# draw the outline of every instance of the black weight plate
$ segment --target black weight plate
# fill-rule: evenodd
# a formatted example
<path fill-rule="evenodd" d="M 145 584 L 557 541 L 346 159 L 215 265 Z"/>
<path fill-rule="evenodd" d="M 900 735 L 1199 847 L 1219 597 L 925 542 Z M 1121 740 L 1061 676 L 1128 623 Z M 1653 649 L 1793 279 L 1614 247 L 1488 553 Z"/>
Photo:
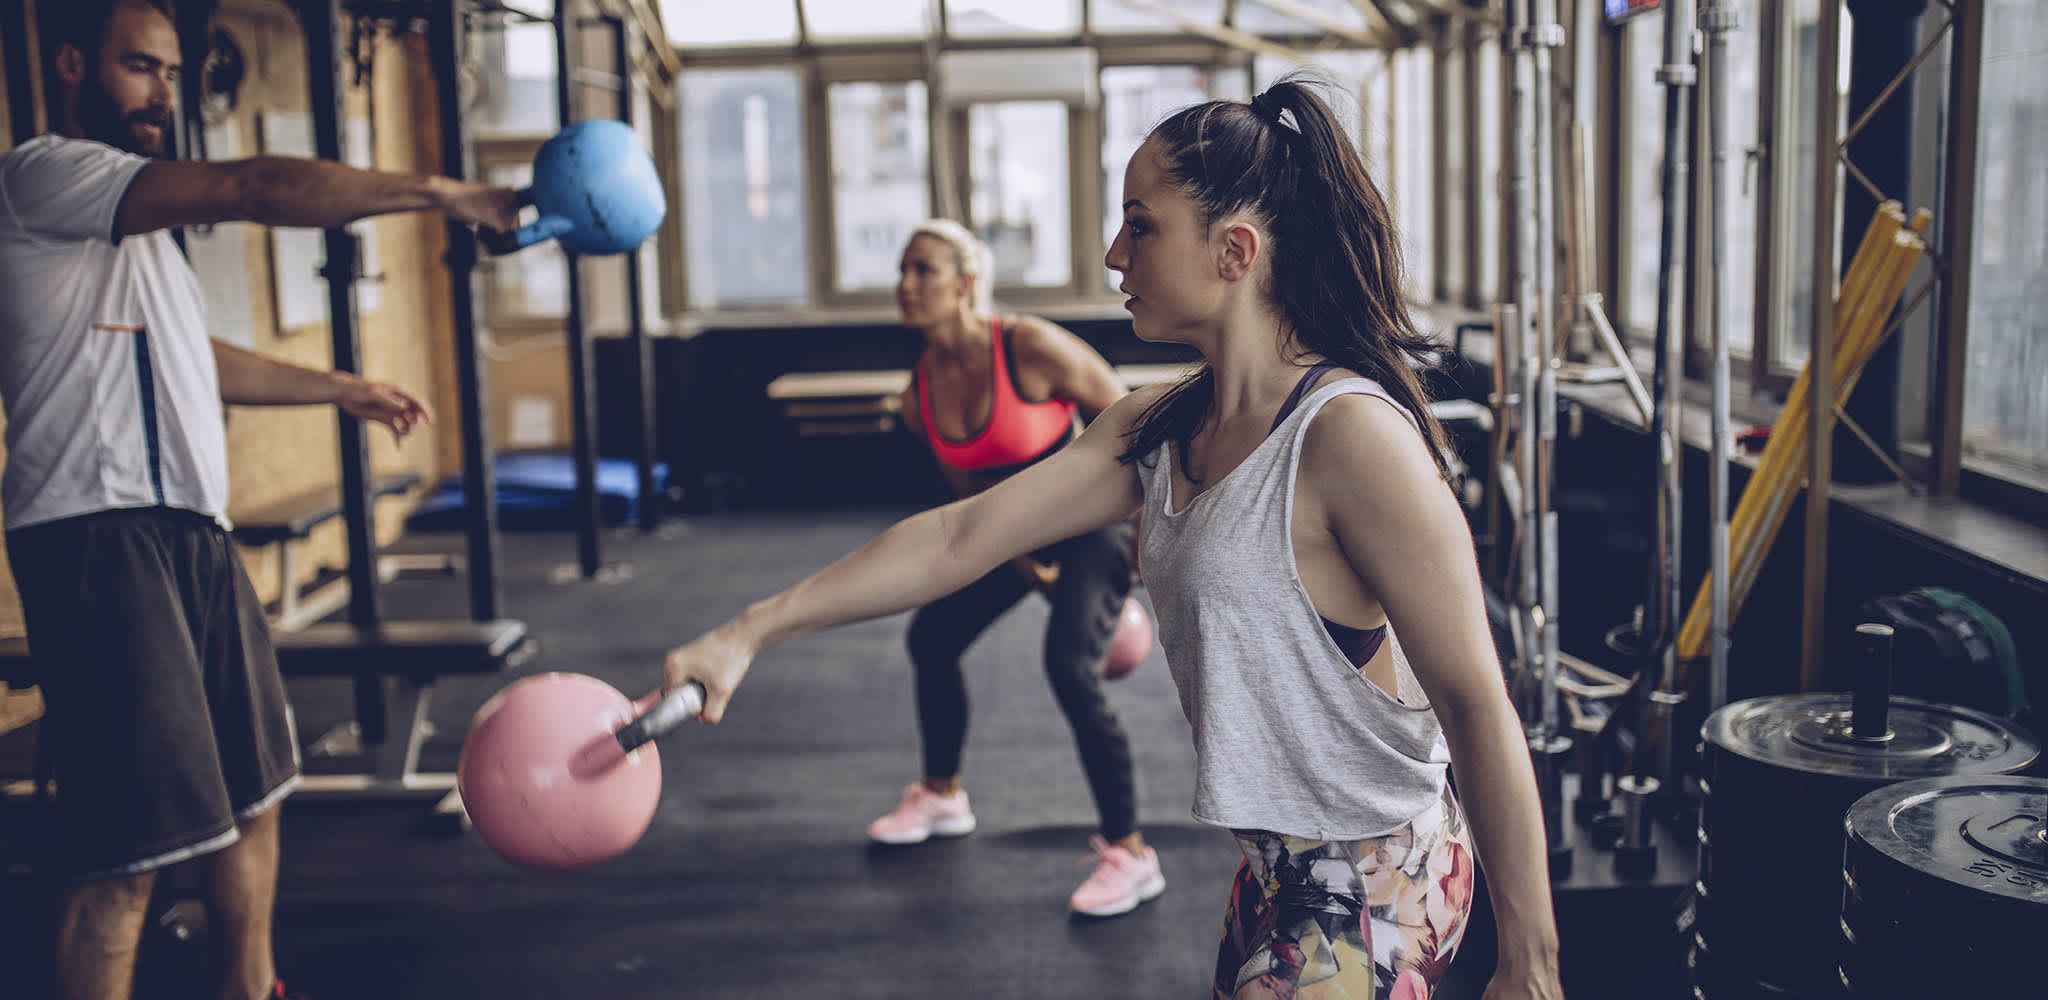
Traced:
<path fill-rule="evenodd" d="M 2000 934 L 2004 928 L 1979 926 L 1976 921 L 1954 920 L 1935 923 L 1902 923 L 1888 919 L 1853 896 L 1845 900 L 1839 923 L 1844 948 L 1864 956 L 1867 966 L 1899 975 L 1949 975 L 1965 969 L 1972 978 L 1991 981 L 2038 977 L 2040 940 L 2024 943 Z"/>
<path fill-rule="evenodd" d="M 1891 699 L 1888 723 L 1892 736 L 1881 744 L 1858 741 L 1849 736 L 1852 696 L 1847 693 L 1813 693 L 1748 699 L 1723 706 L 1708 717 L 1702 725 L 1703 767 L 1723 749 L 1735 759 L 1716 762 L 1718 771 L 1737 767 L 1744 760 L 1787 770 L 1840 778 L 1887 782 L 1950 774 L 2003 774 L 2024 770 L 2039 756 L 2039 743 L 2030 733 L 2002 719 L 1975 710 L 1899 696 Z"/>
<path fill-rule="evenodd" d="M 1695 883 L 1695 933 L 1731 966 L 1765 975 L 1797 964 L 1795 937 L 1784 925 L 1774 908 L 1751 901 L 1730 900 L 1718 895 L 1710 884 Z M 1830 941 L 1821 940 L 1813 943 L 1826 947 Z"/>
<path fill-rule="evenodd" d="M 1790 1000 L 1807 1000 L 1808 994 L 1781 986 L 1761 978 L 1753 972 L 1726 958 L 1706 939 L 1696 932 L 1687 959 L 1688 970 L 1692 975 L 1697 994 L 1711 1000 L 1762 1000 L 1766 998 L 1786 998 Z"/>
<path fill-rule="evenodd" d="M 1909 926 L 1967 920 L 2048 944 L 2048 842 L 2042 839 L 2044 813 L 2048 813 L 2048 780 L 2015 777 L 1977 776 L 1910 781 L 1876 790 L 1858 801 L 1848 813 L 1844 870 L 1853 895 L 1873 910 Z"/>
<path fill-rule="evenodd" d="M 1929 956 L 1929 962 L 1899 965 L 1888 957 L 1845 945 L 1840 954 L 1838 978 L 1856 999 L 1887 998 L 1922 1000 L 1957 998 L 2016 998 L 2038 995 L 2040 974 L 2038 969 L 1995 968 L 1966 958 Z"/>

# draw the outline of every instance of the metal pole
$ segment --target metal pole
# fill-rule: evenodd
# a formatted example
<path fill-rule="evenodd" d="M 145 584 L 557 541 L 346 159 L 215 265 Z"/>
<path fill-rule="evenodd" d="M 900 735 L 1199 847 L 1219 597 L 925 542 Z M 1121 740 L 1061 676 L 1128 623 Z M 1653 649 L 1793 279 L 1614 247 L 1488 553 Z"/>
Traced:
<path fill-rule="evenodd" d="M 1800 690 L 1815 690 L 1822 682 L 1825 639 L 1826 581 L 1835 387 L 1832 373 L 1838 233 L 1834 208 L 1837 200 L 1840 30 L 1841 8 L 1839 0 L 1822 0 L 1818 26 L 1817 97 L 1813 201 L 1812 322 L 1808 367 L 1810 415 L 1804 550 Z M 1951 267 L 1961 267 L 1951 256 Z"/>
<path fill-rule="evenodd" d="M 647 331 L 643 312 L 641 263 L 643 248 L 637 247 L 622 258 L 626 268 L 627 317 L 637 407 L 639 438 L 636 456 L 636 474 L 638 505 L 637 520 L 642 533 L 653 532 L 660 522 L 658 486 L 655 480 L 657 421 L 652 343 Z M 619 74 L 618 119 L 629 126 L 633 124 L 633 77 L 627 41 L 627 24 L 622 17 L 606 18 L 613 31 L 613 58 Z"/>
<path fill-rule="evenodd" d="M 367 442 L 360 421 L 337 411 L 341 496 L 348 554 L 349 621 L 358 626 L 374 626 L 381 621 L 376 543 L 371 517 Z M 339 0 L 312 0 L 301 8 L 315 155 L 326 161 L 343 162 L 342 96 L 337 55 Z M 333 368 L 359 374 L 362 368 L 354 290 L 359 260 L 358 237 L 344 225 L 324 230 L 325 262 L 321 272 L 327 283 Z M 354 679 L 356 714 L 363 743 L 381 743 L 386 741 L 383 678 L 364 675 Z M 297 586 L 296 581 L 286 580 L 284 586 Z"/>
<path fill-rule="evenodd" d="M 484 404 L 488 396 L 488 373 L 482 364 L 476 312 L 477 242 L 470 227 L 450 219 L 446 231 L 452 334 L 455 353 L 467 540 L 467 571 L 471 617 L 481 622 L 496 619 L 500 613 L 497 582 L 498 514 L 495 498 L 495 461 Z M 436 83 L 436 104 L 441 140 L 441 173 L 460 180 L 477 176 L 460 93 L 460 75 L 466 40 L 460 10 L 466 0 L 438 0 L 430 6 L 429 34 L 430 60 Z"/>
<path fill-rule="evenodd" d="M 1675 788 L 1672 720 L 1683 693 L 1676 691 L 1675 641 L 1682 605 L 1679 570 L 1682 547 L 1681 437 L 1680 430 L 1684 335 L 1684 288 L 1688 234 L 1686 203 L 1690 188 L 1690 89 L 1696 81 L 1692 42 L 1695 17 L 1693 0 L 1675 0 L 1664 7 L 1664 63 L 1656 70 L 1656 80 L 1666 88 L 1658 317 L 1655 339 L 1657 359 L 1653 381 L 1657 408 L 1653 417 L 1652 438 L 1657 454 L 1654 561 L 1643 636 L 1659 670 L 1660 681 L 1650 698 L 1655 741 L 1648 758 L 1666 788 Z"/>
<path fill-rule="evenodd" d="M 1967 325 L 1971 286 L 1971 268 L 1965 265 L 1974 247 L 1974 225 L 1977 209 L 1976 157 L 1979 126 L 1983 40 L 1983 0 L 1957 0 L 1951 32 L 1946 126 L 1948 138 L 1942 177 L 1943 201 L 1938 221 L 1941 253 L 1949 265 L 1940 290 L 1934 389 L 1938 402 L 1933 421 L 1934 493 L 1951 498 L 1959 493 L 1963 394 L 1967 359 Z"/>
<path fill-rule="evenodd" d="M 1557 679 L 1559 630 L 1559 598 L 1556 513 L 1551 503 L 1557 430 L 1556 377 L 1557 356 L 1556 301 L 1555 127 L 1552 49 L 1563 46 L 1564 32 L 1558 21 L 1555 0 L 1536 0 L 1524 43 L 1531 53 L 1532 78 L 1531 123 L 1534 134 L 1533 157 L 1534 230 L 1536 285 L 1533 367 L 1538 436 L 1533 491 L 1539 571 L 1537 598 L 1542 615 L 1538 634 L 1542 666 L 1543 734 L 1554 739 L 1559 732 Z"/>
<path fill-rule="evenodd" d="M 1539 585 L 1540 572 L 1534 491 L 1537 435 L 1534 315 L 1537 308 L 1537 236 L 1533 218 L 1534 124 L 1530 106 L 1534 102 L 1533 57 L 1524 40 L 1531 0 L 1510 0 L 1503 42 L 1509 59 L 1510 85 L 1507 106 L 1512 144 L 1504 221 L 1511 249 L 1505 299 L 1514 308 L 1504 309 L 1497 339 L 1502 367 L 1507 369 L 1516 399 L 1513 424 L 1516 491 L 1511 498 L 1515 569 L 1512 603 L 1518 623 L 1518 672 L 1541 680 Z M 1532 737 L 1546 734 L 1543 717 L 1545 704 L 1524 705 L 1524 726 Z"/>
<path fill-rule="evenodd" d="M 1727 185 L 1732 175 L 1729 121 L 1728 35 L 1739 28 L 1739 12 L 1724 0 L 1708 0 L 1699 10 L 1699 25 L 1707 38 L 1705 82 L 1702 97 L 1711 153 L 1707 316 L 1711 332 L 1711 440 L 1709 455 L 1710 654 L 1707 710 L 1711 712 L 1727 702 L 1729 602 L 1728 500 L 1731 426 L 1730 369 L 1728 334 L 1729 311 L 1727 214 Z"/>
<path fill-rule="evenodd" d="M 39 63 L 40 55 L 27 41 L 27 12 L 25 3 L 0 4 L 0 45 L 4 45 L 6 73 L 5 82 L 10 129 L 14 145 L 25 143 L 39 132 L 38 94 L 34 84 L 36 77 L 34 69 Z"/>
<path fill-rule="evenodd" d="M 580 255 L 564 247 L 568 302 L 565 319 L 572 404 L 572 457 L 575 474 L 575 516 L 579 570 L 583 579 L 595 578 L 600 568 L 599 538 L 600 514 L 596 485 L 594 377 L 589 338 L 585 327 Z M 575 0 L 558 0 L 554 11 L 555 49 L 557 60 L 556 91 L 559 126 L 565 128 L 573 123 L 575 110 L 571 33 L 577 25 L 570 9 Z"/>
<path fill-rule="evenodd" d="M 1557 515 L 1551 504 L 1556 444 L 1557 289 L 1556 285 L 1557 223 L 1555 208 L 1555 97 L 1552 50 L 1563 46 L 1564 32 L 1557 20 L 1556 0 L 1534 0 L 1521 33 L 1521 47 L 1528 52 L 1530 88 L 1526 115 L 1533 142 L 1529 143 L 1531 203 L 1521 212 L 1521 224 L 1531 233 L 1525 244 L 1533 250 L 1534 298 L 1525 308 L 1534 318 L 1531 341 L 1523 359 L 1530 376 L 1526 387 L 1533 395 L 1534 438 L 1528 502 L 1534 532 L 1529 549 L 1537 569 L 1532 639 L 1540 666 L 1540 729 L 1530 744 L 1539 784 L 1551 871 L 1566 871 L 1571 859 L 1562 780 L 1572 742 L 1559 731 L 1559 654 Z"/>

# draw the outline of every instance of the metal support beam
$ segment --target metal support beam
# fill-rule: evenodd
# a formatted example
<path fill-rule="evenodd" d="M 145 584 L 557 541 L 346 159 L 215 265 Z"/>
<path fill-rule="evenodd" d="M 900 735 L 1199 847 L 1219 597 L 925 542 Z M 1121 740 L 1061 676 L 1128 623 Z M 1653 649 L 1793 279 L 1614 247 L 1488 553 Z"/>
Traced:
<path fill-rule="evenodd" d="M 370 486 L 367 441 L 361 421 L 337 410 L 341 496 L 348 554 L 349 622 L 359 626 L 377 625 L 382 619 Z M 316 156 L 330 162 L 345 162 L 344 93 L 339 56 L 343 17 L 339 0 L 305 0 L 298 11 L 305 42 L 309 108 Z M 360 267 L 359 237 L 345 225 L 324 230 L 325 261 L 321 273 L 327 284 L 333 368 L 358 375 L 362 370 L 355 285 Z M 383 677 L 360 674 L 354 681 L 357 714 L 366 743 L 386 742 Z"/>
<path fill-rule="evenodd" d="M 653 346 L 645 324 L 641 267 L 645 245 L 621 257 L 625 268 L 629 341 L 632 348 L 632 371 L 639 431 L 636 453 L 637 515 L 638 526 L 643 533 L 652 532 L 660 523 L 659 488 L 654 471 L 657 458 L 657 420 Z M 630 76 L 626 71 L 629 53 L 626 21 L 611 18 L 613 34 L 613 58 L 626 84 L 618 93 L 617 118 L 630 126 L 634 120 L 634 95 Z"/>
<path fill-rule="evenodd" d="M 572 414 L 572 458 L 575 476 L 574 506 L 579 572 L 584 579 L 596 578 L 601 564 L 599 541 L 601 519 L 596 484 L 594 368 L 585 320 L 580 254 L 563 247 L 566 272 L 567 307 L 564 319 L 569 359 Z M 578 47 L 569 43 L 578 23 L 571 10 L 578 0 L 558 0 L 555 11 L 556 97 L 559 124 L 565 128 L 576 120 L 575 83 Z"/>
<path fill-rule="evenodd" d="M 1706 317 L 1711 333 L 1710 366 L 1711 406 L 1710 422 L 1708 530 L 1711 579 L 1707 711 L 1717 709 L 1727 701 L 1727 662 L 1729 619 L 1729 483 L 1731 418 L 1729 337 L 1728 186 L 1733 170 L 1729 128 L 1730 96 L 1728 36 L 1739 28 L 1739 12 L 1725 0 L 1706 0 L 1699 12 L 1699 25 L 1707 40 L 1701 111 L 1706 117 L 1710 158 Z"/>
<path fill-rule="evenodd" d="M 477 242 L 470 228 L 452 219 L 446 225 L 446 253 L 461 435 L 470 612 L 474 621 L 494 620 L 500 615 L 496 567 L 498 543 L 495 466 L 484 402 L 488 397 L 488 374 L 482 363 L 476 311 L 477 275 Z M 460 68 L 464 62 L 466 36 L 459 9 L 463 0 L 438 0 L 431 7 L 428 36 L 430 62 L 436 85 L 436 107 L 441 141 L 440 172 L 456 179 L 474 178 L 477 173 L 460 94 Z"/>
<path fill-rule="evenodd" d="M 0 45 L 5 45 L 6 87 L 9 119 L 14 145 L 25 142 L 40 132 L 41 108 L 40 67 L 40 46 L 31 40 L 26 3 L 0 3 Z"/>
<path fill-rule="evenodd" d="M 1963 415 L 1974 230 L 1977 213 L 1977 165 L 1984 30 L 1984 0 L 1955 0 L 1949 58 L 1948 108 L 1946 118 L 1948 141 L 1943 172 L 1943 204 L 1939 218 L 1940 246 L 1947 271 L 1941 288 L 1935 355 L 1934 390 L 1939 407 L 1930 430 L 1934 470 L 1932 488 L 1937 496 L 1956 496 L 1960 487 Z"/>
<path fill-rule="evenodd" d="M 1839 0 L 1825 0 L 1820 5 L 1818 28 L 1817 95 L 1815 149 L 1824 153 L 1815 157 L 1813 203 L 1812 315 L 1808 366 L 1810 415 L 1803 572 L 1800 690 L 1814 690 L 1821 686 L 1824 670 L 1828 540 L 1834 408 L 1833 343 L 1837 265 L 1835 213 L 1829 209 L 1837 200 L 1839 92 L 1835 83 L 1839 78 L 1841 6 Z"/>

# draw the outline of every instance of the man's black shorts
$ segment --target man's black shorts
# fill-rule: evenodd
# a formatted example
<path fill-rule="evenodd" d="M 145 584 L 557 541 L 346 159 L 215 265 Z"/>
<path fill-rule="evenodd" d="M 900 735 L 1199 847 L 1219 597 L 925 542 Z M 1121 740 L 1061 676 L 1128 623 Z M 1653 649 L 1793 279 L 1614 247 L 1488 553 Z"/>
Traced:
<path fill-rule="evenodd" d="M 188 511 L 156 507 L 102 511 L 9 531 L 7 544 L 46 710 L 41 739 L 52 760 L 76 877 L 87 880 L 140 873 L 225 847 L 237 838 L 236 824 L 272 808 L 298 783 L 299 771 L 295 733 L 263 611 L 229 537 L 212 518 Z"/>

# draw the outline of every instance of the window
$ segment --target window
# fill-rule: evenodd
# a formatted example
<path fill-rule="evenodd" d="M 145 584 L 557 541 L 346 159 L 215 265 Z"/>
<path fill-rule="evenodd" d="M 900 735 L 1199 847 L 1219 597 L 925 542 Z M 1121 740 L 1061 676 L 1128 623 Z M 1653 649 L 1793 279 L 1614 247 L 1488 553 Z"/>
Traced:
<path fill-rule="evenodd" d="M 1485 36 L 1467 53 L 1473 64 L 1478 112 L 1471 143 L 1472 169 L 1476 175 L 1478 196 L 1472 208 L 1477 217 L 1477 243 L 1470 260 L 1474 278 L 1468 301 L 1484 304 L 1499 301 L 1503 244 L 1500 192 L 1502 164 L 1502 53 L 1497 37 Z M 1569 142 L 1569 130 L 1565 130 L 1563 142 Z"/>
<path fill-rule="evenodd" d="M 1392 115 L 1387 194 L 1402 237 L 1402 257 L 1407 270 L 1407 295 L 1412 299 L 1428 300 L 1431 296 L 1435 282 L 1429 243 L 1432 235 L 1435 172 L 1431 154 L 1432 142 L 1431 51 L 1418 47 L 1395 52 L 1390 62 Z"/>
<path fill-rule="evenodd" d="M 804 147 L 801 116 L 802 88 L 798 73 L 788 68 L 687 71 L 681 80 L 682 168 L 690 302 L 693 308 L 806 305 L 811 267 L 808 251 Z"/>
<path fill-rule="evenodd" d="M 997 288 L 1004 286 L 1065 286 L 1073 279 L 1069 199 L 1071 191 L 1068 149 L 1068 106 L 1055 100 L 971 104 L 968 109 L 969 215 L 974 228 L 993 253 Z"/>
<path fill-rule="evenodd" d="M 1234 26 L 1243 31 L 1269 35 L 1294 35 L 1319 37 L 1325 34 L 1323 29 L 1254 2 L 1237 4 Z M 1351 0 L 1296 0 L 1297 4 L 1323 14 L 1330 20 L 1347 27 L 1362 30 L 1366 27 L 1360 7 Z"/>
<path fill-rule="evenodd" d="M 1980 107 L 1975 239 L 1971 252 L 1962 438 L 1965 456 L 2017 468 L 2037 480 L 2048 476 L 2048 288 L 2040 280 L 2048 265 L 2048 144 L 2041 137 L 2048 126 L 2048 74 L 2041 61 L 2048 52 L 2048 31 L 2030 0 L 1990 0 L 1985 5 Z"/>
<path fill-rule="evenodd" d="M 1777 218 L 1791 220 L 1778 238 L 1784 251 L 1777 262 L 1771 333 L 1772 358 L 1777 367 L 1795 370 L 1804 365 L 1810 353 L 1813 301 L 1813 230 L 1816 114 L 1818 108 L 1819 0 L 1798 0 L 1788 5 L 1789 25 L 1785 57 L 1790 61 L 1780 79 L 1789 80 L 1778 111 L 1783 126 L 1776 130 L 1786 154 L 1775 158 L 1785 169 L 1775 189 L 1783 194 Z M 1845 6 L 1841 15 L 1840 72 L 1837 84 L 1841 117 L 1834 132 L 1838 137 L 1847 126 L 1847 90 L 1850 61 L 1850 15 Z M 1838 245 L 1835 259 L 1840 260 L 1841 203 L 1838 196 L 1844 179 L 1838 168 L 1831 230 Z"/>
<path fill-rule="evenodd" d="M 710 46 L 760 44 L 789 44 L 797 41 L 797 21 L 793 0 L 753 0 L 743 3 L 731 3 L 724 0 L 659 0 L 661 19 L 672 43 L 678 46 Z"/>
<path fill-rule="evenodd" d="M 488 300 L 492 322 L 499 323 L 532 317 L 545 317 L 558 322 L 567 312 L 567 265 L 558 241 L 546 240 L 515 253 L 487 258 L 485 268 L 489 292 Z M 498 150 L 487 148 L 479 149 L 478 168 L 487 183 L 523 188 L 531 182 L 533 154 L 537 144 Z"/>
<path fill-rule="evenodd" d="M 1725 278 L 1729 294 L 1722 319 L 1732 356 L 1749 356 L 1753 345 L 1757 270 L 1752 264 L 1759 256 L 1757 189 L 1747 151 L 1757 146 L 1760 106 L 1760 35 L 1756 29 L 1760 15 L 1757 0 L 1733 0 L 1741 28 L 1727 36 L 1727 84 L 1718 92 L 1726 96 L 1729 156 L 1724 186 L 1726 233 Z M 1702 150 L 1703 169 L 1711 177 L 1711 147 Z M 1710 344 L 1703 331 L 1702 345 Z"/>
<path fill-rule="evenodd" d="M 546 136 L 558 131 L 555 36 L 552 24 L 510 21 L 480 25 L 473 36 L 474 56 L 479 72 L 479 112 L 476 129 L 478 137 L 507 136 Z M 529 12 L 543 14 L 552 12 L 552 4 L 543 0 Z"/>
<path fill-rule="evenodd" d="M 1316 53 L 1313 62 L 1303 63 L 1269 54 L 1260 54 L 1254 59 L 1253 78 L 1259 92 L 1290 74 L 1300 74 L 1311 82 L 1328 85 L 1318 87 L 1317 93 L 1329 104 L 1347 133 L 1356 141 L 1361 133 L 1359 98 L 1361 90 L 1386 81 L 1382 66 L 1384 57 L 1381 53 L 1355 50 L 1338 50 Z M 1426 95 L 1429 89 L 1425 87 L 1414 94 Z"/>
<path fill-rule="evenodd" d="M 805 28 L 810 39 L 824 41 L 863 39 L 922 37 L 929 31 L 927 17 L 931 7 L 928 0 L 870 0 L 827 2 L 810 1 L 804 4 Z"/>
<path fill-rule="evenodd" d="M 1664 15 L 1660 9 L 1622 24 L 1623 148 L 1621 246 L 1617 266 L 1620 323 L 1633 333 L 1647 337 L 1657 328 L 1661 252 L 1666 87 L 1654 77 L 1663 60 Z"/>
<path fill-rule="evenodd" d="M 1080 32 L 1081 0 L 946 0 L 946 29 L 954 37 L 1011 37 L 1074 34 Z"/>
<path fill-rule="evenodd" d="M 832 84 L 826 92 L 830 118 L 836 291 L 888 289 L 896 283 L 898 258 L 911 230 L 930 213 L 926 87 L 922 81 L 894 83 L 853 82 Z"/>
<path fill-rule="evenodd" d="M 1089 15 L 1094 29 L 1103 32 L 1149 32 L 1168 33 L 1182 31 L 1180 25 L 1171 19 L 1151 11 L 1131 6 L 1115 0 L 1094 0 Z M 1211 24 L 1220 22 L 1224 5 L 1223 0 L 1177 0 L 1170 5 L 1174 11 L 1196 21 Z"/>
<path fill-rule="evenodd" d="M 1438 258 L 1434 297 L 1449 302 L 1463 301 L 1472 286 L 1473 255 L 1466 250 L 1468 213 L 1472 207 L 1466 196 L 1470 153 L 1468 146 L 1474 132 L 1483 130 L 1482 123 L 1466 121 L 1465 64 L 1467 53 L 1452 33 L 1452 41 L 1438 51 L 1435 81 L 1437 121 L 1443 133 L 1438 138 L 1442 168 L 1436 181 L 1447 195 L 1439 200 L 1434 235 Z"/>
<path fill-rule="evenodd" d="M 1104 188 L 1104 247 L 1112 242 L 1124 219 L 1121 207 L 1124 173 L 1130 157 L 1158 124 L 1178 110 L 1213 99 L 1245 99 L 1246 75 L 1242 69 L 1219 70 L 1189 66 L 1131 66 L 1106 68 L 1101 71 L 1103 138 L 1101 145 L 1101 163 Z M 1121 281 L 1115 272 L 1104 270 L 1107 287 L 1114 290 Z"/>

